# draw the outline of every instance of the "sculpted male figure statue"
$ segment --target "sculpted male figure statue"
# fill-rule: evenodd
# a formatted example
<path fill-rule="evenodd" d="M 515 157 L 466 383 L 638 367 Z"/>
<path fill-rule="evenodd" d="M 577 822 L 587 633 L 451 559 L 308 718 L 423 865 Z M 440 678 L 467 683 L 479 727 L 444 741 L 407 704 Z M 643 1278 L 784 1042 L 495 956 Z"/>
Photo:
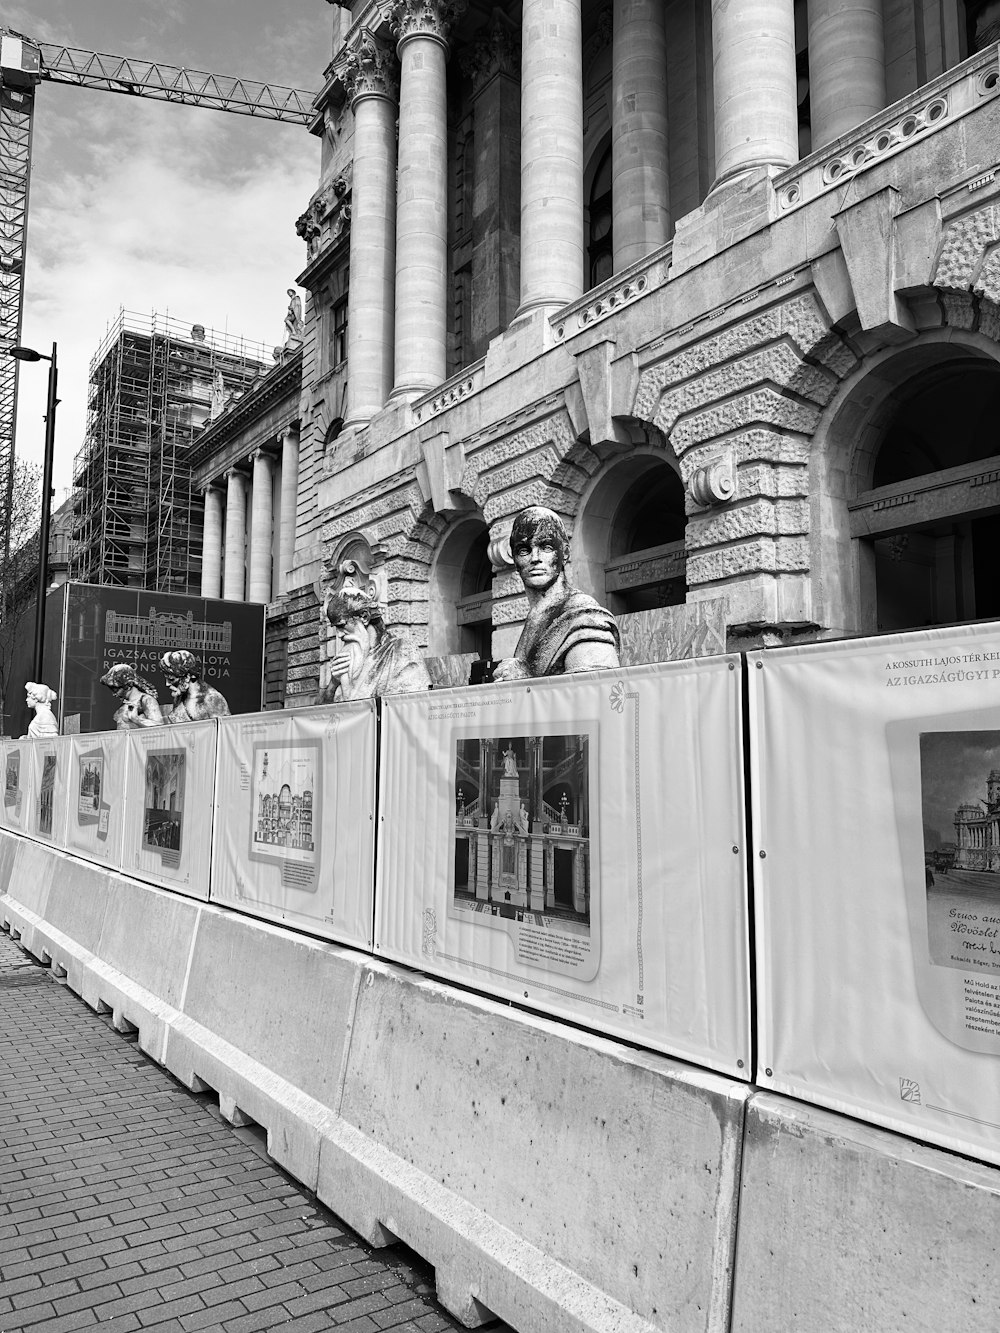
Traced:
<path fill-rule="evenodd" d="M 51 707 L 56 698 L 55 692 L 43 683 L 27 682 L 25 688 L 27 706 L 34 709 L 34 716 L 28 727 L 27 736 L 31 738 L 41 738 L 59 735 L 59 728 Z"/>
<path fill-rule="evenodd" d="M 208 719 L 217 716 L 230 716 L 230 709 L 223 695 L 213 687 L 201 680 L 201 662 L 194 654 L 186 650 L 176 650 L 165 653 L 159 660 L 160 669 L 164 672 L 173 701 L 173 705 L 165 720 L 171 724 Z"/>
<path fill-rule="evenodd" d="M 137 674 L 133 666 L 127 663 L 117 663 L 101 679 L 101 683 L 110 689 L 121 702 L 114 715 L 116 729 L 131 729 L 164 725 L 164 721 L 154 686 Z"/>
<path fill-rule="evenodd" d="M 323 703 L 388 694 L 420 691 L 430 688 L 430 678 L 422 662 L 415 658 L 409 646 L 386 628 L 378 603 L 377 585 L 357 559 L 344 559 L 324 602 L 326 615 L 336 634 L 336 651 L 330 662 L 330 683 L 324 692 Z"/>
<path fill-rule="evenodd" d="M 616 622 L 608 610 L 569 583 L 564 572 L 569 557 L 569 538 L 561 519 L 552 509 L 534 505 L 520 512 L 515 520 L 510 541 L 512 555 L 527 596 L 529 612 L 513 658 L 501 660 L 493 676 L 497 682 L 620 666 L 620 638 Z"/>

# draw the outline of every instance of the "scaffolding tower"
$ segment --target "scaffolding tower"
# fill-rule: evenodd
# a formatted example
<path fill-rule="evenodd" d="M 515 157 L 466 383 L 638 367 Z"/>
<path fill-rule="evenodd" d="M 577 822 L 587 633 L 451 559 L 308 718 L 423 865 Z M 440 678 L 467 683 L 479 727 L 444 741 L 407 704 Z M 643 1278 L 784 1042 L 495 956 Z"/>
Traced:
<path fill-rule="evenodd" d="M 74 461 L 75 510 L 72 579 L 79 581 L 197 595 L 200 591 L 203 514 L 202 499 L 192 493 L 190 458 L 193 444 L 212 415 L 212 406 L 241 393 L 271 365 L 265 346 L 157 314 L 147 317 L 121 310 L 90 363 L 86 438 Z"/>

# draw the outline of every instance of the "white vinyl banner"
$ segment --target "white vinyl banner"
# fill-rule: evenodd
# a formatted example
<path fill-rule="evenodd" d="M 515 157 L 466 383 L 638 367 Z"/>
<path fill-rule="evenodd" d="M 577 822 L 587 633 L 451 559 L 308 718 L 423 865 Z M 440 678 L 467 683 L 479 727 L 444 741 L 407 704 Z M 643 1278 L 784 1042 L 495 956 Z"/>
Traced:
<path fill-rule="evenodd" d="M 238 716 L 219 721 L 211 900 L 270 920 L 297 925 L 324 938 L 371 948 L 372 942 L 376 720 L 374 700 L 364 700 L 342 704 Z"/>
<path fill-rule="evenodd" d="M 28 769 L 24 808 L 26 812 L 26 832 L 33 837 L 60 847 L 66 847 L 67 796 L 71 755 L 71 739 L 58 737 L 22 743 L 21 771 Z"/>
<path fill-rule="evenodd" d="M 119 867 L 121 862 L 126 787 L 127 733 L 115 731 L 71 736 L 61 742 L 68 748 L 65 837 L 65 845 L 68 850 L 81 853 L 91 860 Z"/>
<path fill-rule="evenodd" d="M 215 720 L 163 727 L 136 729 L 126 733 L 129 752 L 127 769 L 128 779 L 122 858 L 122 867 L 133 876 L 206 900 L 209 894 L 217 736 Z"/>
<path fill-rule="evenodd" d="M 718 657 L 631 669 L 384 698 L 375 950 L 387 958 L 740 1077 L 748 1077 L 749 1048 L 747 915 L 739 664 L 732 658 Z"/>
<path fill-rule="evenodd" d="M 36 742 L 32 740 L 23 739 L 19 740 L 6 740 L 2 742 L 2 759 L 4 770 L 4 787 L 0 818 L 4 827 L 23 833 L 29 832 L 30 823 L 30 789 L 33 773 L 32 750 Z"/>
<path fill-rule="evenodd" d="M 752 654 L 750 667 L 760 1084 L 1000 1164 L 1000 625 L 993 623 Z"/>

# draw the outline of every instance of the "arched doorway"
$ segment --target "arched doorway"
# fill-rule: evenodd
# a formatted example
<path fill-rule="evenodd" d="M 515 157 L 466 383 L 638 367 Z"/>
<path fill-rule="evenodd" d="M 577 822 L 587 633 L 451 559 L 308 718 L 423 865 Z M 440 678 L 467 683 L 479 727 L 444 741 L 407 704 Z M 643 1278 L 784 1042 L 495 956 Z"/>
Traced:
<path fill-rule="evenodd" d="M 431 655 L 476 653 L 480 658 L 487 659 L 491 656 L 492 621 L 492 587 L 493 571 L 489 556 L 489 528 L 481 518 L 470 517 L 455 524 L 446 537 L 432 568 L 428 609 L 428 644 Z"/>
<path fill-rule="evenodd" d="M 580 520 L 575 524 L 572 545 L 572 580 L 618 615 L 682 604 L 686 601 L 685 554 L 685 494 L 680 475 L 660 451 L 637 450 L 601 474 L 584 500 Z"/>
<path fill-rule="evenodd" d="M 861 624 L 866 629 L 886 632 L 1000 616 L 1000 585 L 995 574 L 1000 528 L 1000 446 L 996 425 L 1000 411 L 1000 366 L 994 361 L 952 347 L 949 355 L 908 374 L 885 398 L 862 434 L 857 462 L 855 499 L 849 505 L 851 536 L 859 541 Z"/>

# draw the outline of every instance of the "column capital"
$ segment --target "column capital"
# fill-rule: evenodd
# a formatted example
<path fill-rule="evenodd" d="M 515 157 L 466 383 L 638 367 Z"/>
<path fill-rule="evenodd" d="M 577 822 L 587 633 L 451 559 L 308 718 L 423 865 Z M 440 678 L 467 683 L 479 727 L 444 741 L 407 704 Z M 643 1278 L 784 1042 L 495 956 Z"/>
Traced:
<path fill-rule="evenodd" d="M 227 483 L 235 479 L 246 482 L 247 478 L 246 473 L 236 464 L 228 468 L 223 475 Z"/>
<path fill-rule="evenodd" d="M 391 30 L 397 39 L 397 51 L 408 39 L 421 36 L 436 40 L 446 47 L 450 28 L 466 7 L 467 0 L 393 0 L 389 12 Z"/>
<path fill-rule="evenodd" d="M 395 52 L 366 28 L 362 28 L 345 49 L 337 63 L 336 71 L 345 86 L 352 109 L 356 102 L 366 97 L 379 97 L 394 102 L 398 101 L 399 85 L 398 67 Z"/>
<path fill-rule="evenodd" d="M 274 456 L 269 449 L 262 445 L 253 450 L 249 456 L 251 461 L 256 464 L 259 461 L 274 462 Z"/>
<path fill-rule="evenodd" d="M 520 46 L 519 33 L 511 22 L 498 12 L 486 36 L 473 43 L 462 52 L 460 61 L 462 70 L 470 79 L 473 85 L 473 95 L 478 96 L 491 80 L 499 75 L 517 79 L 520 73 Z"/>

